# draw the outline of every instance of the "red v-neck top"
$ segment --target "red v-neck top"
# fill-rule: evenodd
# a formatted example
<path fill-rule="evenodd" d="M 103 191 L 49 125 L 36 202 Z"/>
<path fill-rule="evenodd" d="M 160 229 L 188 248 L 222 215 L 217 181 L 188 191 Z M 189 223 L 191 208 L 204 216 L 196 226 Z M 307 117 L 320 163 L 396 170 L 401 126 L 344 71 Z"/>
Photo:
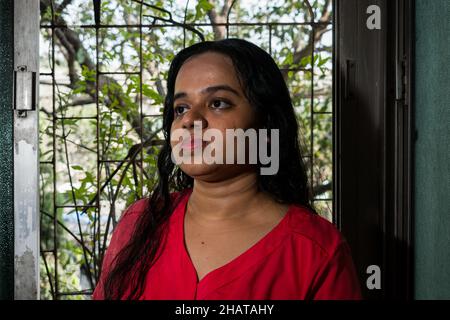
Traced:
<path fill-rule="evenodd" d="M 349 247 L 339 232 L 331 223 L 301 206 L 291 205 L 282 220 L 268 233 L 254 245 L 231 261 L 207 274 L 198 282 L 196 271 L 185 246 L 184 235 L 184 219 L 186 204 L 193 189 L 189 189 L 186 193 L 181 193 L 182 198 L 169 219 L 168 232 L 165 245 L 159 257 L 148 273 L 144 292 L 141 299 L 188 300 L 232 300 L 331 299 L 361 299 L 359 284 L 351 257 Z M 113 259 L 123 245 L 128 241 L 137 217 L 141 214 L 145 207 L 145 199 L 133 204 L 124 214 L 115 230 L 104 259 L 102 276 L 93 294 L 93 299 L 103 299 L 103 282 Z"/>

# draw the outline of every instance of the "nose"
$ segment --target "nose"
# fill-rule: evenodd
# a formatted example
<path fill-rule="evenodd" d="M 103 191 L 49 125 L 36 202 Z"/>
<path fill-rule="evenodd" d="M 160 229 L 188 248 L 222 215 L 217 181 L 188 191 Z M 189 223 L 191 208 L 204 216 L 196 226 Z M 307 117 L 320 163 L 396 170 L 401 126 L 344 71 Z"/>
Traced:
<path fill-rule="evenodd" d="M 203 114 L 194 108 L 193 108 L 187 112 L 184 116 L 182 122 L 182 127 L 189 130 L 194 128 L 195 126 L 199 126 L 201 123 L 201 128 L 204 129 L 208 126 L 208 123 L 206 119 Z"/>

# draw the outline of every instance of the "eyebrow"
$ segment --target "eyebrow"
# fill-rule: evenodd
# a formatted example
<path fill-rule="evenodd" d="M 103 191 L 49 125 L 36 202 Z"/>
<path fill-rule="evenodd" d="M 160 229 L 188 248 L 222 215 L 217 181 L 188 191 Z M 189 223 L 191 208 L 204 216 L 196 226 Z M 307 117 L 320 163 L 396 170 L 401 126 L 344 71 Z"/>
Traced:
<path fill-rule="evenodd" d="M 235 89 L 228 85 L 215 85 L 217 86 L 212 86 L 202 89 L 201 92 L 203 94 L 207 94 L 213 93 L 220 90 L 228 91 L 234 94 L 239 97 L 240 96 L 239 92 Z M 187 93 L 183 92 L 179 92 L 174 95 L 173 101 L 178 100 L 176 99 L 182 98 L 187 96 Z"/>

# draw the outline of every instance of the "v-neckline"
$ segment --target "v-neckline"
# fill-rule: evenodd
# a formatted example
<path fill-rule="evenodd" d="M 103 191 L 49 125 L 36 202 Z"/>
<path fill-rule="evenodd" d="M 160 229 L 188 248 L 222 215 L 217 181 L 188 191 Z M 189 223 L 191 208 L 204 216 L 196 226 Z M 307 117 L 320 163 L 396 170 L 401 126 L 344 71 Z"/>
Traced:
<path fill-rule="evenodd" d="M 217 288 L 231 281 L 243 273 L 247 269 L 262 259 L 275 249 L 282 241 L 287 234 L 286 227 L 289 224 L 290 216 L 293 210 L 293 205 L 290 205 L 287 211 L 281 220 L 267 233 L 253 245 L 231 260 L 223 265 L 210 271 L 199 281 L 197 271 L 187 250 L 185 238 L 185 220 L 187 205 L 189 199 L 192 192 L 192 187 L 184 196 L 178 205 L 179 215 L 177 229 L 178 239 L 181 250 L 182 257 L 194 275 L 197 287 L 201 293 L 205 286 L 210 290 Z"/>

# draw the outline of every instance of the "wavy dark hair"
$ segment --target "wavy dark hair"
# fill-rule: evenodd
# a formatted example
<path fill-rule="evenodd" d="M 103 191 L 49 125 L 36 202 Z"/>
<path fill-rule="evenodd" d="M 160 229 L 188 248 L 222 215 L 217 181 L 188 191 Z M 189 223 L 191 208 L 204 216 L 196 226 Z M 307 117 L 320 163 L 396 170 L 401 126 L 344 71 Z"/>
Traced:
<path fill-rule="evenodd" d="M 304 164 L 302 160 L 298 136 L 298 125 L 288 89 L 278 66 L 268 53 L 250 42 L 240 39 L 226 39 L 218 41 L 207 41 L 195 44 L 180 51 L 172 60 L 167 79 L 167 93 L 164 104 L 163 119 L 164 143 L 159 154 L 157 163 L 158 181 L 151 193 L 145 210 L 138 220 L 132 237 L 115 258 L 110 272 L 106 276 L 104 286 L 104 299 L 138 299 L 143 293 L 147 273 L 156 260 L 158 248 L 163 244 L 166 224 L 178 202 L 170 193 L 174 191 L 185 191 L 193 186 L 193 179 L 172 162 L 171 157 L 170 130 L 174 117 L 173 101 L 175 82 L 178 73 L 183 64 L 191 57 L 207 52 L 221 53 L 231 59 L 247 99 L 256 111 L 262 126 L 268 129 L 279 129 L 280 156 L 279 161 L 279 171 L 274 175 L 258 175 L 258 186 L 260 190 L 269 192 L 279 203 L 303 205 L 314 212 Z"/>

